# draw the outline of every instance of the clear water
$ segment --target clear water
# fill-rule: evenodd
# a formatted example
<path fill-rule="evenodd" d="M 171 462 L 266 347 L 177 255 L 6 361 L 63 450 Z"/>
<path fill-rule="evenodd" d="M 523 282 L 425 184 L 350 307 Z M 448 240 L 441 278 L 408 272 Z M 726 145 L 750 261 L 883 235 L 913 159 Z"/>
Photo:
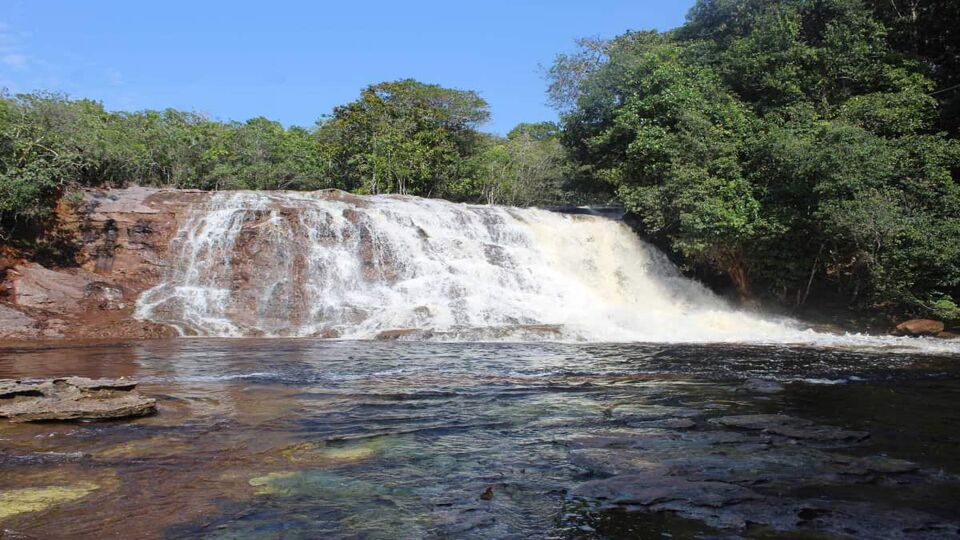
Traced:
<path fill-rule="evenodd" d="M 15 538 L 622 538 L 719 534 L 709 524 L 672 515 L 599 508 L 570 499 L 570 489 L 598 476 L 575 463 L 571 452 L 584 437 L 630 432 L 633 436 L 682 438 L 723 431 L 709 420 L 722 415 L 779 412 L 829 425 L 870 432 L 865 442 L 822 449 L 835 454 L 878 455 L 910 460 L 929 473 L 908 481 L 815 485 L 799 476 L 764 496 L 864 504 L 868 515 L 880 517 L 907 511 L 947 524 L 960 522 L 960 450 L 960 370 L 957 356 L 886 354 L 802 348 L 725 345 L 356 342 L 303 339 L 198 339 L 142 342 L 38 343 L 0 346 L 0 377 L 40 377 L 70 374 L 103 377 L 128 376 L 140 380 L 142 392 L 160 397 L 160 414 L 138 420 L 76 424 L 0 424 L 0 514 L 4 491 L 34 487 L 96 485 L 80 498 L 0 518 L 0 531 Z M 739 391 L 744 378 L 771 377 L 784 383 L 784 392 L 766 395 Z M 686 430 L 639 428 L 634 419 L 690 418 L 696 425 Z M 770 533 L 749 528 L 724 534 L 762 536 Z M 910 537 L 927 538 L 933 533 L 921 531 Z"/>

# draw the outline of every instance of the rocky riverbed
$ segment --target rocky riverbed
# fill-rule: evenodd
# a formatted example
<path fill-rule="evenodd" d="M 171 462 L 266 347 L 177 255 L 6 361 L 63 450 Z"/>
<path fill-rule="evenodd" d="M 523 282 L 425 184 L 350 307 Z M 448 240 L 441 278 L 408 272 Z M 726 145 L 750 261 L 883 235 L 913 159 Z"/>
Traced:
<path fill-rule="evenodd" d="M 359 343 L 277 339 L 116 342 L 51 342 L 0 348 L 0 377 L 125 377 L 140 380 L 139 391 L 157 398 L 158 414 L 136 419 L 62 423 L 0 423 L 0 528 L 15 537 L 99 538 L 126 534 L 128 516 L 137 515 L 138 533 L 145 538 L 253 538 L 281 534 L 290 538 L 588 538 L 687 537 L 956 538 L 960 524 L 960 462 L 956 400 L 960 387 L 957 358 L 778 347 L 653 345 L 467 344 L 388 342 Z"/>

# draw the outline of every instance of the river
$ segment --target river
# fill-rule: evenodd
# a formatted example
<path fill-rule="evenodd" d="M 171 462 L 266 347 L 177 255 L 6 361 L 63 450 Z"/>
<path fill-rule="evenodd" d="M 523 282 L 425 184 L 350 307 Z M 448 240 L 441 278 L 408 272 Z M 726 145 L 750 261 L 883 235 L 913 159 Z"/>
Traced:
<path fill-rule="evenodd" d="M 956 356 L 749 345 L 368 342 L 303 339 L 202 339 L 132 342 L 38 342 L 0 346 L 0 377 L 123 376 L 141 380 L 140 391 L 160 398 L 158 415 L 137 420 L 70 424 L 0 424 L 0 492 L 28 488 L 60 488 L 27 512 L 0 494 L 0 531 L 12 538 L 628 538 L 806 535 L 818 531 L 828 537 L 955 538 L 960 521 L 960 370 Z M 743 418 L 766 419 L 767 425 L 753 426 Z M 609 479 L 626 478 L 628 488 Z"/>

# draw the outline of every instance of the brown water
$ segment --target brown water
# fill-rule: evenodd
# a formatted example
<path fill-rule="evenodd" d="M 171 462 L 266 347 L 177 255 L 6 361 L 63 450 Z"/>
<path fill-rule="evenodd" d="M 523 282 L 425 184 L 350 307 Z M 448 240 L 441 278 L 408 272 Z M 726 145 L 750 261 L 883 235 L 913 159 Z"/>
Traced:
<path fill-rule="evenodd" d="M 137 378 L 143 393 L 159 397 L 158 416 L 117 422 L 17 424 L 0 422 L 0 538 L 616 538 L 736 535 L 777 537 L 771 526 L 750 525 L 718 531 L 717 523 L 676 512 L 655 512 L 593 504 L 570 496 L 571 488 L 602 475 L 571 458 L 587 437 L 627 433 L 638 440 L 670 440 L 670 450 L 648 450 L 647 459 L 669 461 L 710 437 L 730 431 L 709 421 L 723 415 L 778 412 L 828 425 L 870 432 L 870 438 L 855 444 L 771 444 L 764 451 L 788 460 L 801 448 L 807 456 L 875 456 L 912 460 L 920 469 L 905 476 L 876 475 L 823 482 L 814 479 L 822 461 L 753 486 L 771 502 L 843 507 L 852 537 L 883 536 L 864 522 L 891 523 L 890 536 L 957 538 L 949 527 L 960 525 L 960 405 L 959 358 L 763 347 L 654 345 L 477 344 L 345 342 L 298 339 L 242 340 L 199 339 L 137 342 L 38 343 L 0 346 L 0 378 L 71 375 Z M 754 377 L 774 378 L 784 384 L 784 391 L 770 395 L 742 391 L 741 382 Z M 691 419 L 693 427 L 653 426 L 649 421 Z M 730 469 L 752 458 L 722 452 Z M 802 529 L 793 538 L 817 531 L 816 518 Z M 480 497 L 489 486 L 493 498 Z"/>

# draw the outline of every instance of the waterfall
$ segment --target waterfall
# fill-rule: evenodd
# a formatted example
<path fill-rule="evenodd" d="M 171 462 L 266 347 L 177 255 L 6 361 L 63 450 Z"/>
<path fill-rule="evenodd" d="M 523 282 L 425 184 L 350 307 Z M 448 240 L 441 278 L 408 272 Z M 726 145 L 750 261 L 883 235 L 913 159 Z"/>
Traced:
<path fill-rule="evenodd" d="M 788 321 L 773 320 L 736 310 L 700 284 L 683 277 L 661 252 L 641 240 L 623 223 L 598 216 L 561 214 L 544 210 L 458 204 L 440 200 L 398 196 L 359 197 L 336 191 L 309 192 L 217 192 L 193 208 L 171 244 L 171 266 L 160 284 L 140 295 L 136 316 L 173 325 L 184 335 L 215 336 L 310 336 L 364 339 L 386 336 L 407 339 L 610 341 L 728 342 L 735 341 L 788 343 L 831 342 L 842 338 L 800 330 Z"/>

